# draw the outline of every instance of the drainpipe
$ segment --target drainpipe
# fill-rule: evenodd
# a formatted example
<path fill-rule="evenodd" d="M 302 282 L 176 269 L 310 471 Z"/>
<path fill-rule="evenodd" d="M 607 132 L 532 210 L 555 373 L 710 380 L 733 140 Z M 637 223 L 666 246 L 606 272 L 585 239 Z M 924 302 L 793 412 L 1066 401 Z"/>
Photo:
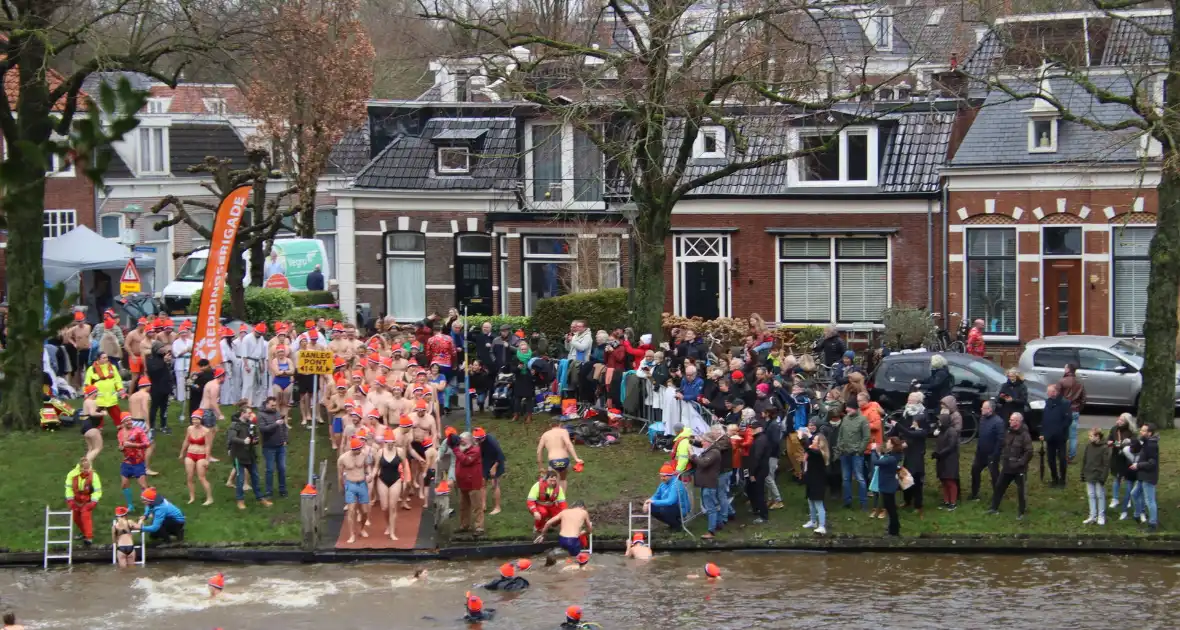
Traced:
<path fill-rule="evenodd" d="M 934 275 L 933 271 L 933 220 L 932 216 L 933 206 L 933 199 L 927 199 L 927 215 L 926 219 L 927 237 L 927 276 L 928 280 L 927 285 L 927 302 L 926 307 L 927 311 L 932 311 L 934 299 L 933 294 L 933 279 Z"/>
<path fill-rule="evenodd" d="M 949 274 L 948 267 L 949 256 L 948 249 L 948 189 L 944 179 L 941 191 L 941 213 L 942 221 L 941 232 L 942 236 L 941 275 L 942 280 L 941 293 L 941 309 L 943 316 L 944 327 L 947 325 L 949 315 L 948 308 L 948 278 Z"/>

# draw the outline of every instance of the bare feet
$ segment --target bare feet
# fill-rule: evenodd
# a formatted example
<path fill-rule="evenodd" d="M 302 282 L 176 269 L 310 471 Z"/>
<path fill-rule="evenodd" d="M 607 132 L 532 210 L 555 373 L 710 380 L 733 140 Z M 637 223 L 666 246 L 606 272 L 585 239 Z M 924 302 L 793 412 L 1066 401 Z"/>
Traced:
<path fill-rule="evenodd" d="M 227 480 L 226 484 L 224 485 L 228 488 L 235 488 L 235 485 L 232 480 Z"/>
<path fill-rule="evenodd" d="M 213 504 L 213 499 L 209 496 L 206 500 L 206 501 L 201 505 L 208 506 Z"/>
<path fill-rule="evenodd" d="M 273 503 L 269 500 L 265 498 L 264 498 L 260 500 L 260 502 L 264 507 L 268 507 L 268 508 L 273 506 Z"/>
<path fill-rule="evenodd" d="M 389 537 L 392 541 L 396 541 L 398 540 L 397 536 L 391 533 L 389 536 Z"/>
<path fill-rule="evenodd" d="M 195 501 L 195 496 L 190 495 L 190 497 L 188 501 L 188 504 L 193 504 Z"/>
<path fill-rule="evenodd" d="M 246 510 L 246 506 L 244 502 L 245 501 L 237 501 L 237 508 L 240 510 Z"/>
<path fill-rule="evenodd" d="M 158 476 L 159 472 L 151 470 L 149 470 L 145 473 L 149 476 Z"/>
<path fill-rule="evenodd" d="M 363 538 L 367 538 L 369 535 L 366 529 L 362 528 L 361 532 L 360 533 Z"/>
<path fill-rule="evenodd" d="M 495 507 L 489 514 L 489 516 L 494 516 L 498 514 L 502 511 L 500 507 Z"/>
<path fill-rule="evenodd" d="M 349 537 L 347 541 L 348 544 L 351 544 L 355 542 L 355 535 L 353 535 Z"/>
<path fill-rule="evenodd" d="M 221 460 L 218 458 L 214 458 L 216 457 L 209 456 L 208 459 L 210 463 L 219 463 Z"/>

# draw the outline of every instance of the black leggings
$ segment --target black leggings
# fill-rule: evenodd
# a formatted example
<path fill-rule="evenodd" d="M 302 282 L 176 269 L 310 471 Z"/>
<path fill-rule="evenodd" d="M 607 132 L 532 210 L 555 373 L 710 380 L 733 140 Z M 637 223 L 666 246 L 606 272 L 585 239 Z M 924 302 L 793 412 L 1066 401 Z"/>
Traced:
<path fill-rule="evenodd" d="M 896 502 L 896 493 L 891 492 L 889 493 L 880 493 L 884 507 L 888 515 L 888 534 L 896 536 L 900 531 L 900 525 L 898 515 L 898 510 Z"/>
<path fill-rule="evenodd" d="M 148 423 L 150 428 L 167 428 L 167 412 L 169 401 L 169 392 L 165 391 L 161 393 L 153 391 L 150 396 L 151 402 L 148 417 Z M 160 423 L 156 424 L 157 415 Z"/>

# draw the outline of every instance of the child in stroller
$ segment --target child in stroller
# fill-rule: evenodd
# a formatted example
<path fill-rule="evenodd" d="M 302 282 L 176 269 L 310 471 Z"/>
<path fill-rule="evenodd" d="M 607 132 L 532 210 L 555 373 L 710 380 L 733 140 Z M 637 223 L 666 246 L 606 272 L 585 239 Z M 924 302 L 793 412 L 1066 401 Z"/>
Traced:
<path fill-rule="evenodd" d="M 497 374 L 491 397 L 491 407 L 494 417 L 503 417 L 511 414 L 513 405 L 512 396 L 512 392 L 514 380 L 514 376 L 509 367 L 505 366 L 500 368 L 499 374 Z"/>

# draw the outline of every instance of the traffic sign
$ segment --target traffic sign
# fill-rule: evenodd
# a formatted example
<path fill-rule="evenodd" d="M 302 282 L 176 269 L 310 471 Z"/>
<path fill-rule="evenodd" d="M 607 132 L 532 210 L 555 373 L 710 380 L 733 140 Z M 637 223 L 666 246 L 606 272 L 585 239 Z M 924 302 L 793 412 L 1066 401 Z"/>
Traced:
<path fill-rule="evenodd" d="M 133 252 L 140 253 L 147 253 L 152 254 L 157 253 L 158 249 L 154 246 L 149 246 L 139 245 L 132 248 Z"/>
<path fill-rule="evenodd" d="M 120 294 L 139 293 L 142 289 L 141 278 L 133 259 L 129 259 L 120 277 Z"/>
<path fill-rule="evenodd" d="M 333 373 L 333 352 L 329 350 L 300 350 L 297 354 L 297 371 L 302 374 L 310 374 L 329 375 Z"/>
<path fill-rule="evenodd" d="M 281 274 L 273 274 L 268 278 L 267 278 L 264 284 L 265 288 L 290 289 L 290 284 L 286 276 Z"/>

